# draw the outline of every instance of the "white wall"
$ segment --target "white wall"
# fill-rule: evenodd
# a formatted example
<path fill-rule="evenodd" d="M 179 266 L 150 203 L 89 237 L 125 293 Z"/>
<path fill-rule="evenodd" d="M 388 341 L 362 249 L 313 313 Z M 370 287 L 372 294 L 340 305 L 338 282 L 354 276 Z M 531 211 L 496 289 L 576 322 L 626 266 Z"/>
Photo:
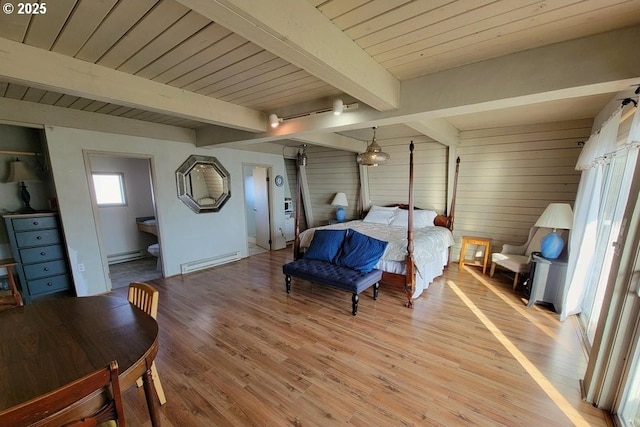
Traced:
<path fill-rule="evenodd" d="M 244 208 L 242 163 L 256 163 L 272 166 L 274 174 L 285 174 L 284 162 L 281 155 L 267 154 L 222 148 L 209 150 L 197 148 L 193 145 L 148 138 L 114 134 L 69 128 L 46 126 L 45 130 L 49 148 L 54 179 L 57 190 L 62 220 L 75 284 L 78 295 L 92 295 L 108 291 L 98 241 L 83 154 L 83 150 L 106 151 L 143 156 L 151 156 L 151 162 L 164 274 L 168 276 L 180 274 L 180 264 L 210 258 L 237 250 L 242 257 L 247 256 L 246 224 Z M 231 174 L 231 198 L 218 213 L 195 214 L 177 198 L 175 171 L 186 158 L 193 154 L 215 156 Z M 280 207 L 284 198 L 284 188 L 272 185 L 273 203 Z M 273 207 L 275 231 L 284 226 L 284 215 L 282 210 Z M 274 249 L 284 248 L 286 243 L 280 234 L 272 231 Z M 85 272 L 79 272 L 77 268 L 78 263 L 84 264 Z"/>
<path fill-rule="evenodd" d="M 126 206 L 108 206 L 99 208 L 100 221 L 104 247 L 107 256 L 111 256 L 139 251 L 144 252 L 148 246 L 156 241 L 156 237 L 148 233 L 140 232 L 135 221 L 137 217 L 155 216 L 154 210 L 149 169 L 149 163 L 148 159 L 91 155 L 90 160 L 92 172 L 123 173 L 124 181 Z"/>
<path fill-rule="evenodd" d="M 253 166 L 249 165 L 244 165 L 243 170 L 244 187 L 245 207 L 245 215 L 247 219 L 247 236 L 256 239 L 256 232 L 255 213 L 254 209 L 255 205 L 254 182 L 253 175 Z"/>

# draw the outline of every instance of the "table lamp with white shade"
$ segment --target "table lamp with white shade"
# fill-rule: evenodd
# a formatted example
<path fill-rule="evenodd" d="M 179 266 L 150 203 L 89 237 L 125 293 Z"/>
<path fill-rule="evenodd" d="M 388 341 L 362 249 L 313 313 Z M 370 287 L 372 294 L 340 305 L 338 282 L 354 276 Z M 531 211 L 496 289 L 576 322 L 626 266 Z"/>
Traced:
<path fill-rule="evenodd" d="M 558 229 L 571 229 L 573 224 L 573 214 L 570 205 L 565 203 L 550 203 L 547 207 L 536 223 L 536 227 L 552 228 L 553 230 L 542 239 L 541 244 L 541 253 L 544 258 L 551 259 L 555 259 L 561 254 L 565 244 L 564 239 L 555 231 Z"/>
<path fill-rule="evenodd" d="M 345 193 L 340 192 L 335 195 L 331 205 L 338 206 L 336 213 L 336 220 L 339 222 L 344 222 L 346 218 L 345 210 L 342 208 L 348 206 L 347 198 Z"/>

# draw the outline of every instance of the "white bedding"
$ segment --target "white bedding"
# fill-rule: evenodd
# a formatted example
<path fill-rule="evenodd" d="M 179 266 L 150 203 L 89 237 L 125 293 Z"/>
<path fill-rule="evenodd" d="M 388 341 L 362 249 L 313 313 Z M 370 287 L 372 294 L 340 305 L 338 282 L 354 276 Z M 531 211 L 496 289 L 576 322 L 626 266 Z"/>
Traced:
<path fill-rule="evenodd" d="M 414 230 L 414 261 L 417 269 L 416 288 L 413 297 L 417 298 L 429 285 L 435 278 L 442 274 L 448 258 L 448 248 L 455 243 L 451 231 L 444 227 L 423 227 Z M 407 253 L 407 229 L 403 227 L 392 226 L 365 222 L 358 220 L 305 230 L 300 235 L 300 247 L 304 250 L 310 245 L 315 229 L 344 229 L 351 228 L 361 233 L 389 243 L 383 255 L 376 268 L 392 273 L 405 274 L 405 260 Z"/>

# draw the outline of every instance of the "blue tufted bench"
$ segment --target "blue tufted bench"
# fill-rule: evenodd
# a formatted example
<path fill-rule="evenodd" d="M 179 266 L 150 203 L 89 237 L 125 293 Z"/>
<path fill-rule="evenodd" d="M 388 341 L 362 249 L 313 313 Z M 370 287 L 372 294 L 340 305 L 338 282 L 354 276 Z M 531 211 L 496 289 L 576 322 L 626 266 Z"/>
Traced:
<path fill-rule="evenodd" d="M 286 292 L 290 294 L 291 288 L 291 277 L 295 277 L 312 282 L 329 286 L 352 293 L 352 313 L 355 317 L 357 313 L 358 302 L 359 298 L 358 294 L 374 285 L 373 299 L 377 301 L 379 286 L 379 282 L 382 276 L 382 271 L 374 269 L 367 273 L 362 273 L 353 269 L 337 265 L 329 262 L 306 258 L 302 258 L 284 265 L 283 266 L 283 272 L 286 276 Z"/>

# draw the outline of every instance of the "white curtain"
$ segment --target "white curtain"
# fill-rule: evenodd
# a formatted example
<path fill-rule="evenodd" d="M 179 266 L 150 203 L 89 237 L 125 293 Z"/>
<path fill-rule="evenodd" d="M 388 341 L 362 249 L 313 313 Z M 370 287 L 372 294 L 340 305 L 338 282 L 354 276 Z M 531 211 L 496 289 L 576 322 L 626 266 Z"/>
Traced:
<path fill-rule="evenodd" d="M 563 307 L 560 317 L 564 321 L 568 315 L 581 313 L 582 307 L 582 301 L 586 288 L 589 284 L 590 273 L 594 262 L 593 257 L 595 252 L 604 173 L 604 167 L 616 150 L 617 137 L 622 110 L 620 107 L 607 121 L 598 132 L 593 134 L 586 143 L 576 165 L 576 169 L 583 170 L 574 207 L 574 219 L 569 241 L 569 256 L 567 269 L 566 282 L 563 299 Z"/>

